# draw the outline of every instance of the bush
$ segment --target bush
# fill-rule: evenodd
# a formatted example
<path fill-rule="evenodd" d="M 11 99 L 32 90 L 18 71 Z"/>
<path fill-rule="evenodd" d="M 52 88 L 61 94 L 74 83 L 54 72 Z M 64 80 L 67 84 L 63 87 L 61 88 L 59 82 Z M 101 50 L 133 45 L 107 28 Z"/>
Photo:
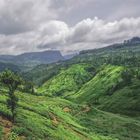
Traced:
<path fill-rule="evenodd" d="M 14 127 L 12 130 L 12 131 L 20 136 L 22 135 L 27 136 L 29 135 L 29 133 L 27 129 L 23 127 Z"/>
<path fill-rule="evenodd" d="M 133 76 L 132 72 L 130 70 L 126 70 L 124 71 L 123 71 L 121 76 L 122 76 L 123 81 L 125 85 L 127 85 L 131 84 Z"/>
<path fill-rule="evenodd" d="M 8 137 L 8 140 L 17 140 L 18 136 L 16 133 L 12 132 L 11 132 Z"/>

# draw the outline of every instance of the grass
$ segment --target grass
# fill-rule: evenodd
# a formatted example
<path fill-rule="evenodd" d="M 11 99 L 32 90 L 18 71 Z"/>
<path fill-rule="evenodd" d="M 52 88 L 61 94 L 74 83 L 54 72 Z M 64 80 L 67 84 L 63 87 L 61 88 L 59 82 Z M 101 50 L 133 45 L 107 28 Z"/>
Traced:
<path fill-rule="evenodd" d="M 45 138 L 52 140 L 56 139 L 59 140 L 63 140 L 67 139 L 69 140 L 73 139 L 77 140 L 86 139 L 92 140 L 92 139 L 96 140 L 109 139 L 113 140 L 113 138 L 106 137 L 100 134 L 99 136 L 97 133 L 89 133 L 90 130 L 80 124 L 78 118 L 73 115 L 80 111 L 81 107 L 80 105 L 76 104 L 64 99 L 58 98 L 53 98 L 42 96 L 37 96 L 18 92 L 17 95 L 19 98 L 19 105 L 17 109 L 17 112 L 16 123 L 13 127 L 12 132 L 13 132 L 19 136 L 24 137 L 28 140 L 35 139 L 39 140 L 47 139 Z M 4 110 L 0 109 L 1 114 L 6 114 L 7 112 L 7 107 L 6 109 L 5 103 L 1 103 L 5 108 Z M 70 110 L 69 111 L 65 110 L 65 108 L 69 108 Z M 3 96 L 2 94 L 2 99 L 0 95 L 0 100 L 3 99 L 4 94 Z"/>
<path fill-rule="evenodd" d="M 121 74 L 124 70 L 124 67 L 118 66 L 114 66 L 108 65 L 103 67 L 100 69 L 96 76 L 91 79 L 90 81 L 83 85 L 81 89 L 76 93 L 70 96 L 71 100 L 74 100 L 79 103 L 87 103 L 87 104 L 95 106 L 100 109 L 111 112 L 129 116 L 134 117 L 138 119 L 140 118 L 140 93 L 140 80 L 136 79 L 135 77 L 133 78 L 131 83 L 126 85 L 123 85 L 123 80 Z"/>
<path fill-rule="evenodd" d="M 65 96 L 69 95 L 70 94 L 75 93 L 75 91 L 78 91 L 81 86 L 86 82 L 91 79 L 92 75 L 92 73 L 94 72 L 94 68 L 91 72 L 89 71 L 88 71 L 91 67 L 90 65 L 86 64 L 77 64 L 73 65 L 66 70 L 61 70 L 61 72 L 56 76 L 51 79 L 45 83 L 38 89 L 39 94 L 40 92 L 48 95 Z"/>
<path fill-rule="evenodd" d="M 99 134 L 101 134 L 106 136 L 110 135 L 109 136 L 122 140 L 139 140 L 140 138 L 140 121 L 135 120 L 129 117 L 120 115 L 107 112 L 102 111 L 95 108 L 91 108 L 91 110 L 86 114 L 81 114 L 78 116 L 81 123 L 81 125 L 83 125 L 89 128 L 91 132 L 95 132 Z"/>
<path fill-rule="evenodd" d="M 139 80 L 133 79 L 132 84 L 121 88 L 118 90 L 113 91 L 113 94 L 108 94 L 108 89 L 117 84 L 117 82 L 122 80 L 121 77 L 121 73 L 124 69 L 124 67 L 107 65 L 98 70 L 97 74 L 93 78 L 93 74 L 89 70 L 90 66 L 85 64 L 80 65 L 74 65 L 66 70 L 62 70 L 58 75 L 47 82 L 37 91 L 42 92 L 41 96 L 37 95 L 32 95 L 28 93 L 23 93 L 18 91 L 16 94 L 18 96 L 19 100 L 18 104 L 16 122 L 13 127 L 11 132 L 19 136 L 19 138 L 24 138 L 28 140 L 46 140 L 44 139 L 53 140 L 119 140 L 140 140 L 140 130 L 139 107 Z M 6 105 L 7 94 L 6 93 L 6 89 L 2 89 L 0 92 L 0 114 L 3 116 L 10 116 L 11 114 Z M 63 90 L 66 91 L 60 96 L 56 96 L 56 94 Z M 46 96 L 46 94 L 51 93 L 55 93 L 55 96 Z M 99 97 L 97 104 L 93 101 L 98 98 L 95 97 Z M 77 78 L 82 81 L 78 83 L 76 82 Z M 72 100 L 70 100 L 61 97 L 67 97 Z"/>
<path fill-rule="evenodd" d="M 135 79 L 134 79 L 131 85 L 126 86 L 121 89 L 120 89 L 116 91 L 110 96 L 105 96 L 100 98 L 100 102 L 101 104 L 97 107 L 103 110 L 115 113 L 117 113 L 129 116 L 134 117 L 137 119 L 140 119 L 140 93 L 139 95 L 140 91 L 140 81 Z"/>
<path fill-rule="evenodd" d="M 116 139 L 125 140 L 125 139 L 132 140 L 139 140 L 139 131 L 140 125 L 139 121 L 136 121 L 128 117 L 126 117 L 104 112 L 91 107 L 89 111 L 85 112 L 83 111 L 86 106 L 77 104 L 72 102 L 58 97 L 54 98 L 42 96 L 37 96 L 18 92 L 17 94 L 19 98 L 19 106 L 17 110 L 18 114 L 16 119 L 16 123 L 11 131 L 20 136 L 24 136 L 27 140 L 38 139 L 42 140 L 46 138 L 50 140 L 73 140 L 71 139 L 80 140 L 84 139 L 89 140 L 118 140 Z M 0 112 L 5 112 L 6 108 Z"/>
<path fill-rule="evenodd" d="M 115 66 L 107 65 L 109 66 L 104 66 L 96 76 L 84 85 L 82 87 L 77 93 L 70 97 L 73 99 L 74 99 L 79 102 L 92 102 L 90 103 L 94 102 L 95 99 L 101 97 L 99 96 L 104 96 L 102 95 L 106 94 L 107 90 L 111 87 L 116 84 L 116 83 L 121 77 L 121 72 L 122 72 L 124 68 L 119 66 Z"/>

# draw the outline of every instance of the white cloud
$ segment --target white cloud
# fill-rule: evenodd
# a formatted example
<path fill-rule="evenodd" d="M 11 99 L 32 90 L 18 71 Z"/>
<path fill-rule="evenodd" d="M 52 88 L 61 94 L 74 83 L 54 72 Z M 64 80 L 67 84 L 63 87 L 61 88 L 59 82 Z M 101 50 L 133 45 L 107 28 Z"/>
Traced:
<path fill-rule="evenodd" d="M 120 42 L 126 39 L 130 38 L 134 36 L 140 36 L 140 29 L 139 0 L 124 0 L 122 3 L 122 0 L 104 0 L 85 0 L 84 2 L 80 0 L 74 1 L 76 0 L 0 0 L 0 54 L 16 54 L 31 51 L 39 51 L 45 49 L 58 49 L 65 53 L 86 49 L 90 49 L 100 47 L 117 42 Z M 102 18 L 93 18 L 97 15 Z"/>
<path fill-rule="evenodd" d="M 100 47 L 114 43 L 123 41 L 125 39 L 132 38 L 130 37 L 136 36 L 140 36 L 140 18 L 125 18 L 119 21 L 109 22 L 96 18 L 92 19 L 87 19 L 80 22 L 75 25 L 76 26 L 70 27 L 66 26 L 65 22 L 60 24 L 63 26 L 57 25 L 57 22 L 54 23 L 56 23 L 56 27 L 61 27 L 60 30 L 56 30 L 52 35 L 46 37 L 45 43 L 46 45 L 41 46 L 44 47 L 57 48 L 59 49 L 66 52 L 66 50 L 78 50 L 96 48 Z"/>
<path fill-rule="evenodd" d="M 91 49 L 101 47 L 110 44 L 123 41 L 125 39 L 132 38 L 130 37 L 136 36 L 140 36 L 140 18 L 125 18 L 121 20 L 112 22 L 107 22 L 107 21 L 96 18 L 92 19 L 86 19 L 81 21 L 75 25 L 71 27 L 66 24 L 65 22 L 61 21 L 53 20 L 43 24 L 39 26 L 36 30 L 24 33 L 5 36 L 7 35 L 1 35 L 0 38 L 0 51 L 3 53 L 10 53 L 14 54 L 19 53 L 30 51 L 37 51 L 45 49 L 58 49 L 62 51 L 64 53 L 68 53 L 85 49 Z"/>

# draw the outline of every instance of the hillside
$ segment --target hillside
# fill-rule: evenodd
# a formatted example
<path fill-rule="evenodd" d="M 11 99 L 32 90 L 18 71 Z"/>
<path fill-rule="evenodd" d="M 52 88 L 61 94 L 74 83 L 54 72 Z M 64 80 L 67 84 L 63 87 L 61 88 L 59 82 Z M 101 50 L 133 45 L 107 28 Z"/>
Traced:
<path fill-rule="evenodd" d="M 0 62 L 0 72 L 4 71 L 5 69 L 9 69 L 16 72 L 20 72 L 20 67 L 17 66 L 17 65 L 9 63 L 6 63 Z"/>
<path fill-rule="evenodd" d="M 84 63 L 88 64 L 93 65 L 94 68 L 98 69 L 101 65 L 108 64 L 120 66 L 131 67 L 136 67 L 134 68 L 140 67 L 140 43 L 133 41 L 135 39 L 129 39 L 131 40 L 126 42 L 131 42 L 132 43 L 125 43 L 125 42 L 120 44 L 114 44 L 110 46 L 107 46 L 103 48 L 90 50 L 85 50 L 80 52 L 79 55 L 77 55 L 71 59 L 66 61 L 62 61 L 58 63 L 45 65 L 41 65 L 33 68 L 33 69 L 28 72 L 24 74 L 26 78 L 32 81 L 38 85 L 42 84 L 43 83 L 51 78 L 54 73 L 54 75 L 58 74 L 61 68 L 66 68 L 74 64 Z"/>
<path fill-rule="evenodd" d="M 123 69 L 123 67 L 113 66 L 109 65 L 107 66 L 103 66 L 101 70 L 97 73 L 95 77 L 84 85 L 82 87 L 74 96 L 74 98 L 78 99 L 80 103 L 81 102 L 85 102 L 92 101 L 92 99 L 99 98 L 99 96 L 102 96 L 106 94 L 110 87 L 111 88 L 113 85 L 114 87 L 116 83 L 122 79 L 120 79 L 121 77 L 121 73 Z M 93 100 L 93 102 L 97 102 L 95 101 Z"/>
<path fill-rule="evenodd" d="M 64 59 L 63 58 L 63 57 L 59 51 L 44 51 L 42 52 L 38 52 L 26 53 L 19 55 L 14 58 L 15 61 L 16 59 L 16 62 L 20 64 L 23 63 L 25 64 L 23 65 L 31 65 L 46 64 L 56 62 Z"/>
<path fill-rule="evenodd" d="M 17 65 L 29 67 L 29 66 L 31 67 L 32 66 L 36 66 L 40 64 L 47 64 L 59 61 L 64 59 L 60 52 L 58 51 L 45 51 L 41 52 L 36 52 L 26 53 L 18 55 L 13 56 L 11 55 L 7 56 L 9 55 L 0 55 L 0 62 L 10 63 L 17 64 Z"/>
<path fill-rule="evenodd" d="M 97 49 L 89 50 L 85 50 L 80 52 L 79 55 L 76 56 L 69 61 L 69 63 L 88 63 L 86 62 L 93 64 L 95 66 L 100 66 L 104 64 L 104 63 L 108 64 L 117 65 L 128 66 L 139 67 L 140 65 L 140 42 L 130 41 L 133 40 L 134 39 L 129 39 L 131 40 L 126 43 L 114 44 L 112 45 Z"/>
<path fill-rule="evenodd" d="M 65 96 L 66 96 L 75 92 L 78 91 L 78 90 L 81 86 L 83 84 L 89 80 L 95 72 L 93 67 L 91 65 L 85 64 L 75 64 L 66 69 L 62 69 L 59 73 L 59 74 L 55 76 L 42 85 L 38 90 L 39 93 L 43 93 L 47 95 Z"/>
<path fill-rule="evenodd" d="M 130 116 L 133 117 L 139 117 L 140 115 L 140 91 L 140 82 L 139 78 L 136 78 L 133 74 L 131 78 L 128 74 L 127 77 L 123 77 L 123 75 L 126 70 L 122 67 L 118 66 L 112 66 L 110 65 L 102 67 L 102 68 L 96 76 L 84 85 L 82 87 L 77 93 L 72 96 L 70 96 L 71 98 L 77 100 L 75 101 L 81 103 L 83 102 L 88 104 L 92 106 L 92 105 L 97 107 L 98 108 L 103 110 Z M 130 84 L 129 81 L 129 76 L 131 79 Z"/>
<path fill-rule="evenodd" d="M 17 111 L 16 123 L 12 124 L 7 119 L 12 115 L 6 105 L 7 94 L 6 92 L 7 90 L 3 88 L 0 93 L 0 114 L 4 117 L 2 117 L 0 122 L 1 130 L 0 136 L 7 138 L 9 135 L 17 137 L 22 140 L 23 139 L 44 139 L 55 140 L 53 139 L 62 140 L 84 140 L 82 139 L 91 140 L 139 140 L 140 132 L 139 112 L 137 109 L 137 116 L 134 111 L 134 107 L 138 107 L 136 108 L 139 109 L 139 105 L 134 102 L 132 93 L 122 92 L 123 88 L 114 91 L 108 92 L 108 88 L 113 86 L 121 78 L 121 74 L 125 69 L 120 66 L 105 65 L 96 70 L 96 76 L 95 73 L 95 69 L 91 65 L 83 64 L 78 64 L 67 68 L 60 71 L 60 73 L 53 77 L 48 82 L 53 82 L 49 85 L 50 87 L 46 88 L 47 83 L 43 85 L 41 90 L 45 90 L 45 94 L 38 91 L 42 96 L 34 95 L 29 94 L 31 93 L 25 93 L 18 91 L 17 96 L 19 100 Z M 62 97 L 65 97 L 65 94 L 69 93 L 68 96 L 71 101 L 64 99 L 55 96 L 51 97 L 46 96 L 48 92 L 46 92 L 48 89 L 51 90 L 57 91 L 61 90 L 62 85 L 65 85 L 64 88 L 67 92 L 63 92 Z M 84 81 L 76 86 L 75 82 L 76 78 L 72 76 L 74 75 Z M 136 88 L 132 86 L 124 86 L 125 89 L 129 88 L 133 89 L 137 92 L 139 88 L 139 84 Z M 69 82 L 63 83 L 64 79 L 63 75 L 67 76 Z M 99 102 L 93 102 L 98 98 L 95 98 L 93 92 L 99 97 Z M 139 102 L 139 96 L 134 96 L 138 104 Z M 69 88 L 73 90 L 72 95 Z M 127 111 L 132 114 L 126 114 Z M 90 79 L 86 79 L 86 78 L 90 76 Z M 4 123 L 8 122 L 8 126 Z M 75 103 L 73 98 L 76 98 Z M 138 84 L 138 81 L 134 81 Z M 53 93 L 52 91 L 48 93 Z M 117 111 L 120 110 L 121 112 Z"/>
<path fill-rule="evenodd" d="M 0 0 L 0 140 L 140 140 L 140 0 Z"/>
<path fill-rule="evenodd" d="M 38 65 L 31 70 L 21 73 L 21 74 L 24 79 L 19 87 L 16 91 L 16 97 L 18 100 L 18 104 L 16 110 L 16 115 L 14 124 L 11 120 L 12 114 L 7 105 L 7 99 L 9 99 L 9 93 L 6 87 L 0 83 L 1 90 L 0 91 L 0 138 L 7 140 L 49 140 L 140 140 L 140 63 L 140 46 L 139 42 L 136 43 L 137 39 L 134 38 L 121 44 L 114 45 L 104 48 L 94 50 L 84 51 L 73 58 L 68 60 L 55 63 Z M 32 87 L 35 92 L 30 92 Z M 14 68 L 18 70 L 18 66 Z M 7 83 L 7 76 L 6 81 Z"/>
<path fill-rule="evenodd" d="M 76 104 L 70 101 L 64 99 L 58 98 L 51 98 L 43 96 L 38 96 L 32 95 L 25 93 L 18 92 L 17 95 L 20 99 L 18 109 L 17 108 L 18 115 L 16 118 L 16 124 L 12 125 L 6 136 L 5 133 L 1 133 L 1 137 L 6 137 L 11 134 L 18 135 L 18 138 L 23 139 L 44 139 L 55 140 L 53 139 L 62 140 L 73 140 L 71 139 L 80 140 L 118 140 L 116 139 L 125 140 L 123 139 L 131 140 L 133 139 L 138 140 L 139 138 L 140 122 L 127 117 L 116 115 L 98 110 L 92 107 L 89 107 L 85 105 Z M 5 104 L 7 98 L 6 94 L 1 92 L 0 97 L 0 111 L 3 116 L 10 116 L 10 113 Z M 6 126 L 2 123 L 7 119 L 3 117 L 1 122 L 0 120 L 1 127 L 1 131 L 4 131 Z"/>
<path fill-rule="evenodd" d="M 110 96 L 101 97 L 100 100 L 100 105 L 98 105 L 98 108 L 103 110 L 111 112 L 125 115 L 133 117 L 140 120 L 140 80 L 133 80 L 133 82 L 129 85 L 117 90 L 118 91 L 114 91 L 114 93 Z"/>
<path fill-rule="evenodd" d="M 16 119 L 16 122 L 9 131 L 9 136 L 11 132 L 12 132 L 17 135 L 18 135 L 20 139 L 46 139 L 46 138 L 50 140 L 54 139 L 61 140 L 73 140 L 71 139 L 79 140 L 83 139 L 90 140 L 103 140 L 101 139 L 108 140 L 117 140 L 114 138 L 109 138 L 108 136 L 104 136 L 100 134 L 96 134 L 95 132 L 90 131 L 90 129 L 80 124 L 80 123 L 77 117 L 78 114 L 84 107 L 66 100 L 58 98 L 52 99 L 54 98 L 50 98 L 43 96 L 37 96 L 18 92 L 17 94 L 20 100 L 18 110 L 17 108 L 18 114 L 18 115 Z M 10 116 L 10 113 L 5 104 L 7 96 L 3 93 L 1 91 L 0 98 L 0 111 L 3 116 Z M 0 124 L 3 126 L 1 127 L 4 131 L 4 127 L 2 122 L 0 120 Z M 4 137 L 6 137 L 3 132 L 0 134 Z M 3 120 L 6 118 L 2 118 Z"/>
<path fill-rule="evenodd" d="M 59 73 L 62 68 L 62 65 L 58 65 L 57 63 L 52 63 L 54 64 L 50 64 L 44 65 L 46 64 L 39 65 L 32 69 L 28 71 L 23 73 L 23 77 L 28 80 L 31 81 L 37 85 L 38 85 L 40 86 L 51 78 Z"/>

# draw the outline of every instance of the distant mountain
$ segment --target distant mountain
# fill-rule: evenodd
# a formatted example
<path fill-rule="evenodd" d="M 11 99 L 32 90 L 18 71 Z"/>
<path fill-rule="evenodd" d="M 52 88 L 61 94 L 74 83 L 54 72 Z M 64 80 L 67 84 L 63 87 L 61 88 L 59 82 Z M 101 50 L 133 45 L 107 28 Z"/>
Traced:
<path fill-rule="evenodd" d="M 134 37 L 128 40 L 124 40 L 122 43 L 118 43 L 107 46 L 101 48 L 97 48 L 93 49 L 80 51 L 79 55 L 80 54 L 87 54 L 90 53 L 88 54 L 94 53 L 98 53 L 106 51 L 116 51 L 116 49 L 120 50 L 121 49 L 132 49 L 133 51 L 134 47 L 139 47 L 140 49 L 139 45 L 140 47 L 140 37 Z"/>
<path fill-rule="evenodd" d="M 77 55 L 75 52 L 74 54 L 70 54 L 66 55 L 63 56 L 65 60 L 71 59 L 72 58 Z"/>
<path fill-rule="evenodd" d="M 126 40 L 125 39 L 124 44 L 140 44 L 140 37 L 134 37 L 128 40 Z"/>
<path fill-rule="evenodd" d="M 40 64 L 46 64 L 50 63 L 57 62 L 64 59 L 60 52 L 61 51 L 45 51 L 43 52 L 36 52 L 26 53 L 16 56 L 15 59 L 18 63 L 23 62 L 27 65 L 32 63 L 33 65 Z"/>
<path fill-rule="evenodd" d="M 64 59 L 60 52 L 61 51 L 44 51 L 42 52 L 36 52 L 26 53 L 19 55 L 14 56 L 10 55 L 0 55 L 0 62 L 13 63 L 19 65 L 29 66 L 33 66 L 41 64 L 47 64 L 55 62 L 57 62 Z"/>

